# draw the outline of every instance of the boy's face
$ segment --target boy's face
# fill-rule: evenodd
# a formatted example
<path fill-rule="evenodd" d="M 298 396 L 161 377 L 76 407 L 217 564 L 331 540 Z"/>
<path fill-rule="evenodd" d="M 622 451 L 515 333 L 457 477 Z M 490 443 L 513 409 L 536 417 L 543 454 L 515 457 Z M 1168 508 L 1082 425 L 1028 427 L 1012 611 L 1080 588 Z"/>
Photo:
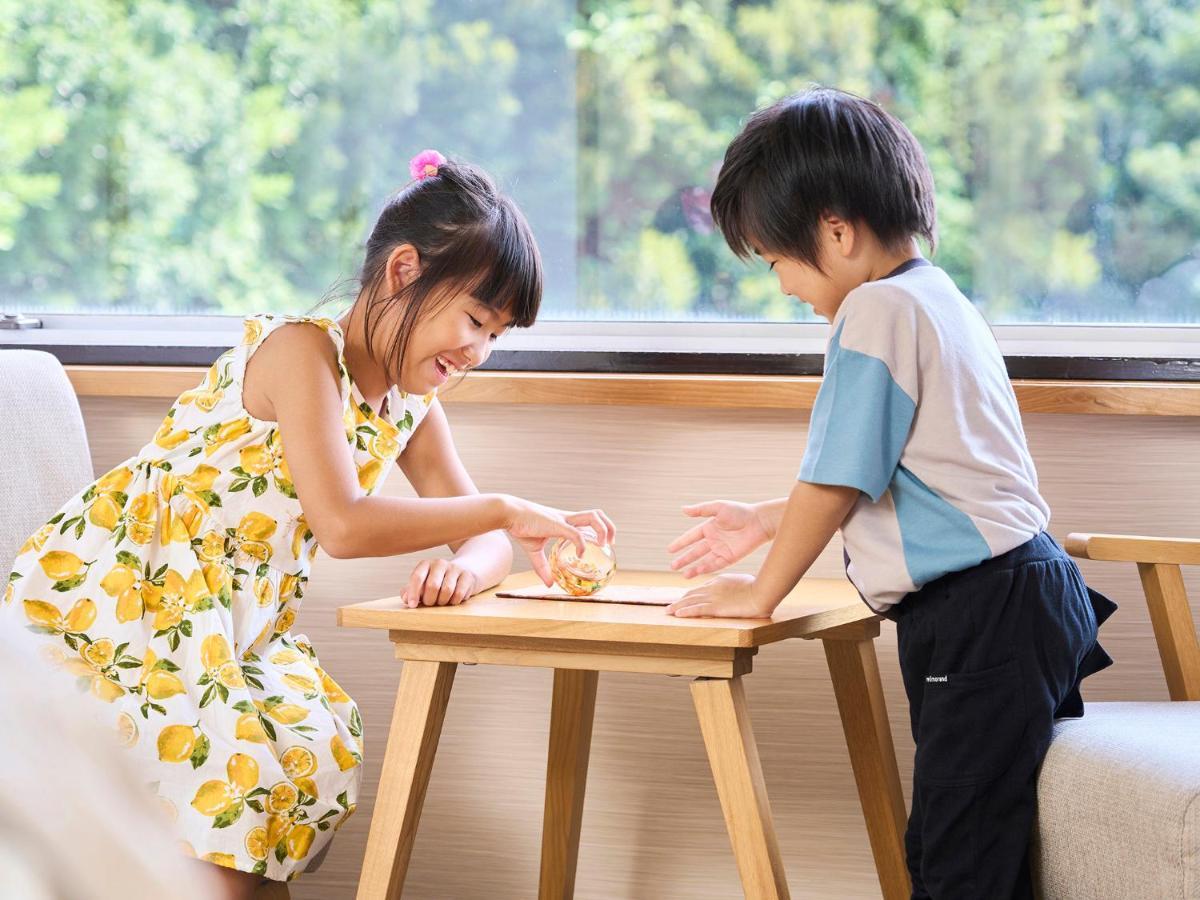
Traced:
<path fill-rule="evenodd" d="M 808 264 L 795 259 L 770 252 L 756 250 L 778 278 L 782 292 L 812 307 L 815 313 L 829 321 L 833 319 L 847 291 L 840 288 L 836 278 L 830 277 L 831 267 L 824 261 L 825 274 Z"/>
<path fill-rule="evenodd" d="M 755 252 L 767 262 L 778 277 L 782 292 L 811 306 L 816 314 L 832 322 L 846 296 L 863 283 L 881 278 L 905 260 L 920 255 L 914 240 L 896 250 L 885 249 L 866 225 L 856 226 L 831 214 L 823 217 L 819 227 L 817 253 L 820 268 L 800 260 L 756 247 Z"/>

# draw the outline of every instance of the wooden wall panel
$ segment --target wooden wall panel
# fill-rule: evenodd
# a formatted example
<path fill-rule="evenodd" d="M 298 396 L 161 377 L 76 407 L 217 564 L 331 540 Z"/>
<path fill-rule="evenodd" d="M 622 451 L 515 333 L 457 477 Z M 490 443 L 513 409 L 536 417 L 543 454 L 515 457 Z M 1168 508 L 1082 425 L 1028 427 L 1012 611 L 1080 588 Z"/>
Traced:
<path fill-rule="evenodd" d="M 481 489 L 513 492 L 560 506 L 603 505 L 619 523 L 619 560 L 630 567 L 664 566 L 666 543 L 686 525 L 678 505 L 712 497 L 764 499 L 788 491 L 805 444 L 806 414 L 783 410 L 458 404 L 448 409 L 460 451 Z M 739 895 L 737 876 L 684 679 L 614 674 L 601 679 L 576 893 L 580 900 L 723 900 Z M 444 728 L 405 895 L 420 900 L 524 900 L 535 895 L 551 677 L 549 671 L 460 666 Z M 821 647 L 794 641 L 760 653 L 746 688 L 794 898 L 871 898 L 879 895 Z M 1027 415 L 1028 436 L 1054 516 L 1051 530 L 1060 540 L 1071 530 L 1199 536 L 1200 427 L 1194 418 Z M 340 631 L 333 622 L 338 605 L 396 593 L 417 557 L 343 562 L 320 557 L 296 628 L 311 637 L 325 665 L 360 703 L 368 731 L 365 788 L 358 814 L 342 829 L 322 867 L 293 885 L 295 900 L 352 899 L 399 670 L 383 634 Z M 1088 581 L 1123 605 L 1103 634 L 1119 665 L 1089 680 L 1088 699 L 1166 699 L 1166 692 L 1134 567 L 1087 562 Z M 82 400 L 97 472 L 133 453 L 152 435 L 168 404 L 164 400 L 96 398 Z M 894 628 L 887 622 L 877 645 L 906 792 L 911 772 L 912 745 L 896 660 Z M 833 578 L 840 572 L 840 546 L 824 552 L 813 574 Z M 394 473 L 387 490 L 405 492 L 402 476 Z M 1200 579 L 1188 573 L 1194 603 L 1200 596 Z"/>

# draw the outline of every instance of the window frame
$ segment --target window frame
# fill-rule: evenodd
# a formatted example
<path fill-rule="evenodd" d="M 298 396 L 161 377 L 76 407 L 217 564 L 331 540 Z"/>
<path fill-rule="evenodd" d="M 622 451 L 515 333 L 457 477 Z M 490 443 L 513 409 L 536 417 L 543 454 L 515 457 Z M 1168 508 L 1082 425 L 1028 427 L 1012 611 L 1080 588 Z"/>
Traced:
<path fill-rule="evenodd" d="M 504 335 L 484 369 L 496 371 L 606 373 L 620 374 L 821 375 L 829 325 L 822 322 L 668 322 L 585 320 L 541 320 L 531 328 Z M 1200 325 L 999 325 L 992 326 L 1012 378 L 1036 379 L 1200 382 Z M 0 348 L 18 347 L 50 351 L 65 365 L 156 366 L 205 366 L 242 338 L 242 316 L 75 313 L 37 313 L 43 327 L 0 331 Z"/>

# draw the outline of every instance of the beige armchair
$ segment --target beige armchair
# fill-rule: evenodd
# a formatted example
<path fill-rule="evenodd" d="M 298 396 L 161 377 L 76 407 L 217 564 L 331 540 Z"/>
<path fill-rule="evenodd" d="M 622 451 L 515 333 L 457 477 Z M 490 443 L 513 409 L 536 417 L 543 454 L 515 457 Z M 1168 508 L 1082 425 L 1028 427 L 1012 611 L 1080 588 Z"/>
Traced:
<path fill-rule="evenodd" d="M 1084 718 L 1059 721 L 1038 779 L 1039 810 L 1032 851 L 1038 887 L 1045 900 L 1156 900 L 1160 898 L 1200 898 L 1200 646 L 1180 567 L 1200 564 L 1200 540 L 1072 533 L 1065 544 L 1069 554 L 1080 558 L 1137 563 L 1171 701 L 1088 703 Z"/>
<path fill-rule="evenodd" d="M 74 390 L 61 364 L 49 353 L 25 350 L 4 350 L 0 352 L 0 456 L 0 597 L 17 550 L 65 501 L 94 478 L 82 414 Z M 60 816 L 68 816 L 81 837 L 74 847 L 79 860 L 93 859 L 87 854 L 107 855 L 105 893 L 94 884 L 88 896 L 135 896 L 163 895 L 146 887 L 155 878 L 187 878 L 192 871 L 172 858 L 155 865 L 153 859 L 137 861 L 137 849 L 130 841 L 101 841 L 122 833 L 115 823 L 117 814 L 130 819 L 129 829 L 146 827 L 133 810 L 107 804 L 104 808 L 107 819 L 99 817 L 101 809 L 73 808 L 65 801 L 54 808 Z M 63 770 L 82 771 L 85 763 L 99 769 L 94 734 L 73 736 L 66 748 L 91 747 L 87 759 L 61 749 L 50 758 L 64 758 Z M 288 900 L 287 886 L 268 882 L 257 891 L 255 900 Z M 14 733 L 0 748 L 10 770 L 0 774 L 17 775 L 12 744 L 19 735 Z M 0 662 L 13 662 L 5 654 L 16 653 L 16 639 L 0 635 Z M 11 843 L 0 828 L 0 876 L 10 872 L 5 863 Z M 175 889 L 178 897 L 213 896 L 195 884 Z M 65 885 L 73 875 L 72 867 L 60 865 L 57 879 Z M 32 841 L 39 833 L 28 824 L 18 831 L 23 840 Z M 123 753 L 104 758 L 114 767 L 128 765 Z M 54 788 L 66 796 L 68 781 Z M 131 784 L 137 779 L 131 772 L 122 772 Z M 16 817 L 4 817 L 13 826 L 21 824 Z M 59 746 L 53 739 L 46 738 L 47 747 Z M 40 761 L 31 753 L 28 767 Z M 25 858 L 27 869 L 38 860 Z M 38 822 L 47 828 L 53 821 L 44 819 Z M 53 835 L 42 843 L 52 847 Z M 72 889 L 70 896 L 85 895 Z M 45 728 L 59 727 L 47 721 Z M 0 897 L 9 896 L 0 888 Z"/>
<path fill-rule="evenodd" d="M 24 541 L 48 520 L 61 505 L 94 476 L 80 409 L 73 388 L 58 360 L 49 353 L 26 350 L 4 350 L 0 352 L 0 460 L 0 579 L 6 579 L 15 555 Z"/>

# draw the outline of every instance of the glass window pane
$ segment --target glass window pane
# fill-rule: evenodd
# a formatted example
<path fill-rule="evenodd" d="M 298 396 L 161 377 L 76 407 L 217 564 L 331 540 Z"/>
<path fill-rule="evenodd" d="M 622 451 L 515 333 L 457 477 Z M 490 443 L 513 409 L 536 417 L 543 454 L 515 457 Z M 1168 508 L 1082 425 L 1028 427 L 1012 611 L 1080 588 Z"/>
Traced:
<path fill-rule="evenodd" d="M 771 0 L 767 2 L 615 0 L 489 2 L 382 0 L 139 0 L 0 0 L 0 305 L 7 309 L 226 313 L 308 309 L 329 292 L 352 291 L 363 240 L 383 197 L 406 181 L 408 157 L 430 146 L 490 169 L 524 206 L 541 243 L 547 266 L 546 318 L 634 320 L 805 320 L 808 308 L 780 294 L 772 274 L 734 259 L 712 228 L 706 201 L 725 147 L 749 111 L 815 81 L 872 96 L 906 121 L 927 149 L 938 187 L 941 239 L 936 258 L 993 322 L 1200 323 L 1200 0 L 993 3 L 980 0 Z"/>

